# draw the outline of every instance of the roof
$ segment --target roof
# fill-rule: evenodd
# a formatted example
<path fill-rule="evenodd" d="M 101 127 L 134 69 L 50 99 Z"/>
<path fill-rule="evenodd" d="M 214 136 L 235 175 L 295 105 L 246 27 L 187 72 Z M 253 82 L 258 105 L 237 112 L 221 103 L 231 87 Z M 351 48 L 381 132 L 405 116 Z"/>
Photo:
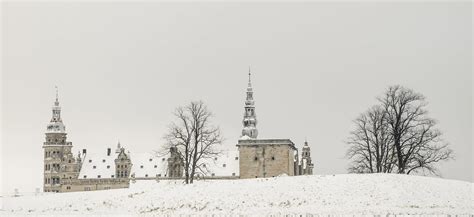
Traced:
<path fill-rule="evenodd" d="M 135 175 L 135 178 L 146 178 L 159 176 L 160 177 L 166 177 L 168 172 L 167 170 L 169 154 L 158 156 L 152 153 L 128 153 L 132 163 L 130 175 Z M 83 158 L 83 162 L 79 176 L 79 179 L 115 178 L 115 160 L 119 154 L 113 153 L 109 156 L 105 153 L 100 154 L 96 153 L 87 153 Z M 203 159 L 203 163 L 206 164 L 207 174 L 204 176 L 239 176 L 239 155 L 238 151 L 224 151 L 221 156 L 217 157 L 217 159 Z"/>

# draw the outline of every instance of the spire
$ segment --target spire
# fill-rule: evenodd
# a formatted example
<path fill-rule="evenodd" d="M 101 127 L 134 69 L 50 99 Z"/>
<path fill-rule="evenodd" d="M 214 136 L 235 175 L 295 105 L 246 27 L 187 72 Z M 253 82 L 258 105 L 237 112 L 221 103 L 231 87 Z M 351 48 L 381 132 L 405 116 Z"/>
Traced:
<path fill-rule="evenodd" d="M 59 106 L 58 93 L 58 88 L 59 87 L 55 86 L 56 92 L 56 97 L 55 106 Z"/>
<path fill-rule="evenodd" d="M 243 122 L 242 138 L 243 137 L 256 139 L 258 134 L 258 130 L 256 128 L 257 121 L 256 116 L 254 103 L 253 94 L 253 90 L 251 84 L 251 76 L 250 65 L 249 68 L 249 72 L 248 76 L 249 76 L 247 91 L 246 95 L 245 108 Z"/>
<path fill-rule="evenodd" d="M 56 96 L 54 104 L 52 108 L 52 117 L 50 123 L 47 127 L 47 132 L 50 133 L 52 132 L 57 133 L 65 133 L 65 127 L 63 123 L 62 124 L 61 113 L 61 108 L 59 105 L 58 88 L 59 87 L 55 86 L 56 92 Z"/>

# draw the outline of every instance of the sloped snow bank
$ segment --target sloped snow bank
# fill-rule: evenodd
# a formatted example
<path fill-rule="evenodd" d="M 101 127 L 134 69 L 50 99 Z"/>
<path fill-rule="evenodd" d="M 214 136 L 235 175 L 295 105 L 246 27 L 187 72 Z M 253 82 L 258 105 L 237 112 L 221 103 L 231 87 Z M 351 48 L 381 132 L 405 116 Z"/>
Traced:
<path fill-rule="evenodd" d="M 150 216 L 163 214 L 168 215 L 193 214 L 204 215 L 226 215 L 230 214 L 259 216 L 266 215 L 305 215 L 309 214 L 326 215 L 463 215 L 474 215 L 474 190 L 473 183 L 436 178 L 391 174 L 342 174 L 340 175 L 322 175 L 291 177 L 283 177 L 241 180 L 213 180 L 199 181 L 191 185 L 185 185 L 180 181 L 139 181 L 131 185 L 130 189 L 122 189 L 102 191 L 49 194 L 34 196 L 8 197 L 3 200 L 4 204 L 0 215 L 114 215 L 141 215 Z"/>

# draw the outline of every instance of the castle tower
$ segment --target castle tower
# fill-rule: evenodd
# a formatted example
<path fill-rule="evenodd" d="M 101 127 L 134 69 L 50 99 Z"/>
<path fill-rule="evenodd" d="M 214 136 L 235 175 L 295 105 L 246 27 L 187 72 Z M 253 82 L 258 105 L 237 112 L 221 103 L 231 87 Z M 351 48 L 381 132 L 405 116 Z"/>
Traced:
<path fill-rule="evenodd" d="M 120 147 L 120 152 L 115 160 L 115 167 L 116 173 L 115 177 L 118 178 L 124 178 L 128 179 L 128 178 L 130 175 L 130 173 L 132 165 L 130 157 L 125 153 L 125 149 L 122 147 L 121 149 Z"/>
<path fill-rule="evenodd" d="M 65 126 L 62 121 L 61 114 L 61 108 L 59 105 L 58 92 L 56 87 L 56 99 L 52 108 L 52 117 L 47 127 L 45 135 L 46 135 L 46 140 L 43 144 L 44 154 L 44 181 L 43 192 L 63 192 L 61 181 L 63 179 L 77 179 L 80 170 L 79 166 L 76 162 L 76 160 L 71 151 L 72 147 L 72 143 L 66 141 L 66 135 L 67 135 Z"/>
<path fill-rule="evenodd" d="M 256 127 L 257 123 L 256 115 L 255 110 L 255 106 L 253 96 L 253 89 L 251 83 L 251 78 L 250 67 L 249 70 L 249 78 L 246 97 L 244 114 L 243 123 L 242 137 L 248 137 L 254 139 L 256 139 L 258 135 L 258 131 Z"/>
<path fill-rule="evenodd" d="M 310 148 L 307 141 L 306 140 L 302 149 L 301 169 L 302 173 L 300 174 L 305 175 L 312 175 L 313 173 L 313 168 L 314 166 L 311 160 L 311 155 Z"/>

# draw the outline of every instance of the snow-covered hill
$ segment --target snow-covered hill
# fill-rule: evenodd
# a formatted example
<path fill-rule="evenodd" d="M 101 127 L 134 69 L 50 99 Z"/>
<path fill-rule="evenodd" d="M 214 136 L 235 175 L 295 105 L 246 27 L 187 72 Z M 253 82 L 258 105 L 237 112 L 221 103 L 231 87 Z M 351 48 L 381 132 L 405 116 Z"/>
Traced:
<path fill-rule="evenodd" d="M 380 215 L 392 214 L 399 215 L 413 214 L 420 215 L 465 215 L 474 214 L 474 194 L 473 183 L 435 178 L 390 174 L 346 174 L 344 175 L 323 175 L 241 180 L 217 180 L 199 181 L 192 185 L 184 185 L 179 181 L 139 181 L 127 189 L 87 192 L 51 194 L 32 196 L 8 197 L 3 199 L 4 205 L 0 215 L 22 215 L 26 214 L 39 215 L 120 215 L 195 214 L 204 215 L 221 214 L 250 215 L 259 216 L 272 214 L 276 215 L 291 214 L 297 215 L 316 214 L 332 214 L 336 215 L 345 214 Z"/>

